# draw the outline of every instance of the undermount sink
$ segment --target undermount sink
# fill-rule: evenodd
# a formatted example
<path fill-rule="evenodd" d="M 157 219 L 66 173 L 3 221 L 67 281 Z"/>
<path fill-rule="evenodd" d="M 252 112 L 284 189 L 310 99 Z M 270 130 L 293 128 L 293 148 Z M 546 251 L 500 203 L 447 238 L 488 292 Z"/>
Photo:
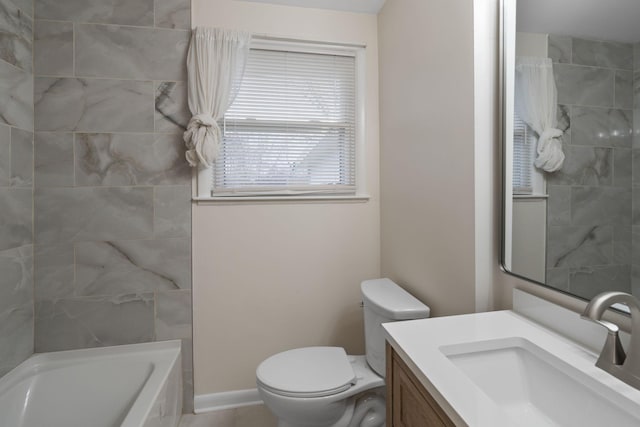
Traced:
<path fill-rule="evenodd" d="M 637 403 L 615 392 L 605 385 L 529 341 L 520 337 L 508 338 L 441 346 L 440 351 L 484 393 L 512 418 L 518 420 L 518 425 L 535 427 L 552 426 L 640 426 L 640 416 Z"/>

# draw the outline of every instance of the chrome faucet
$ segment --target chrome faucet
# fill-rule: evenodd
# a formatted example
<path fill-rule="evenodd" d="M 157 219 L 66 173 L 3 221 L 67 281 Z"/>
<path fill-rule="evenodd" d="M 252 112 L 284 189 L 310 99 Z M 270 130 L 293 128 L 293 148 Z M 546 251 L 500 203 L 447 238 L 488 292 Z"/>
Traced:
<path fill-rule="evenodd" d="M 592 321 L 606 328 L 608 333 L 603 349 L 595 365 L 600 368 L 635 388 L 640 389 L 640 301 L 630 294 L 619 292 L 604 292 L 594 297 L 586 307 L 581 317 Z M 628 305 L 631 313 L 632 328 L 630 341 L 626 355 L 620 341 L 619 334 L 619 327 L 612 323 L 600 319 L 610 306 L 617 303 Z"/>

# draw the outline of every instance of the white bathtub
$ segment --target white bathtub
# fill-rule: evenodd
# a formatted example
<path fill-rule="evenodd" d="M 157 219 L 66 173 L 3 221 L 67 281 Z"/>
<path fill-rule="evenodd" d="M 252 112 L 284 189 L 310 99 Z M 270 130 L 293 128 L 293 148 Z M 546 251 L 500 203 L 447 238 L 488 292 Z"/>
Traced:
<path fill-rule="evenodd" d="M 31 357 L 0 379 L 0 427 L 177 427 L 182 410 L 182 386 L 180 341 L 159 342 L 38 354 Z"/>

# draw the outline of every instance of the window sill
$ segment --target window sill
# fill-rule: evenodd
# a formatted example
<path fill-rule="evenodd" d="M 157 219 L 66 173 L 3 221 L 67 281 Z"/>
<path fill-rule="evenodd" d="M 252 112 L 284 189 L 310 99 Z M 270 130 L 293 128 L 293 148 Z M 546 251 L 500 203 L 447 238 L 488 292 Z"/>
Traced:
<path fill-rule="evenodd" d="M 191 199 L 199 205 L 236 204 L 246 204 L 250 203 L 267 204 L 282 204 L 291 203 L 295 204 L 304 203 L 324 203 L 328 202 L 341 203 L 365 203 L 370 200 L 370 196 L 365 194 L 359 195 L 324 195 L 302 196 L 235 196 L 201 197 L 194 197 Z"/>

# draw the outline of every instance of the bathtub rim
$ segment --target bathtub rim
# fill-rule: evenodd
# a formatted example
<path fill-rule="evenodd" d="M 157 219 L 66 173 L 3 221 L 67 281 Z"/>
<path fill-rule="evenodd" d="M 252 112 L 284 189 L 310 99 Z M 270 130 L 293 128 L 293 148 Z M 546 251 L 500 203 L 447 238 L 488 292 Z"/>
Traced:
<path fill-rule="evenodd" d="M 162 389 L 173 369 L 178 369 L 180 373 L 180 386 L 182 386 L 181 340 L 167 340 L 154 342 L 58 351 L 34 354 L 0 378 L 0 397 L 6 392 L 21 382 L 44 372 L 72 366 L 81 361 L 88 362 L 103 359 L 110 359 L 129 356 L 140 356 L 152 353 L 155 357 L 148 359 L 153 368 L 124 419 L 120 427 L 139 427 L 148 417 Z M 180 390 L 180 401 L 182 401 L 182 389 Z"/>

